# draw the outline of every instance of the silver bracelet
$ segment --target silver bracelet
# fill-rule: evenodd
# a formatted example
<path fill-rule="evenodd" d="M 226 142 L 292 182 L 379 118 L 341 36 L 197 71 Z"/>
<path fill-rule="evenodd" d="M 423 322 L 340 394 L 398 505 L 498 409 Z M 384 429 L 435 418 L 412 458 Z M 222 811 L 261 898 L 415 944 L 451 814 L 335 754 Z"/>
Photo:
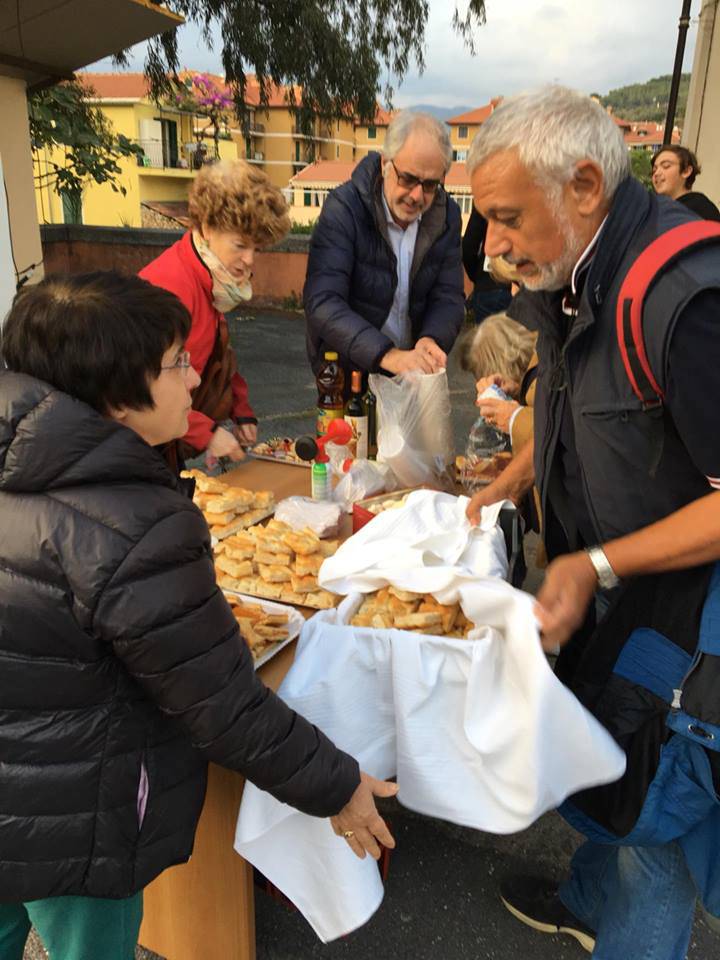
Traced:
<path fill-rule="evenodd" d="M 594 568 L 597 575 L 599 587 L 604 590 L 609 590 L 614 588 L 619 585 L 620 579 L 615 573 L 602 547 L 598 546 L 594 546 L 585 550 Z"/>

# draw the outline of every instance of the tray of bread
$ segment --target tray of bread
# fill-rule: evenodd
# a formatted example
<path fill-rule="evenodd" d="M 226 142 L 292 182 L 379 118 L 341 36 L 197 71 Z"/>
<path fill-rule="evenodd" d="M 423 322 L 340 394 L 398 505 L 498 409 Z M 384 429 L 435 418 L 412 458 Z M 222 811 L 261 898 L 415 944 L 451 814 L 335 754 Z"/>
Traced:
<path fill-rule="evenodd" d="M 267 491 L 251 491 L 240 487 L 232 486 L 219 477 L 210 477 L 199 470 L 182 471 L 181 476 L 195 480 L 194 503 L 201 509 L 210 529 L 212 536 L 220 540 L 254 525 L 273 514 L 275 505 L 273 492 Z"/>
<path fill-rule="evenodd" d="M 415 593 L 391 586 L 387 586 L 365 596 L 355 615 L 350 620 L 350 626 L 369 627 L 379 629 L 398 629 L 430 635 L 462 639 L 466 638 L 475 625 L 466 618 L 458 603 L 447 605 L 440 604 L 432 595 Z"/>
<path fill-rule="evenodd" d="M 239 625 L 241 634 L 249 646 L 256 668 L 261 666 L 299 635 L 305 621 L 303 616 L 292 607 L 266 600 L 259 601 L 250 597 L 224 589 L 224 594 Z"/>
<path fill-rule="evenodd" d="M 223 588 L 249 595 L 317 609 L 327 609 L 336 605 L 342 598 L 319 587 L 317 576 L 324 559 L 334 554 L 339 546 L 339 540 L 322 540 L 310 529 L 297 531 L 283 522 L 273 519 L 266 525 L 257 525 L 219 541 L 214 548 L 218 584 Z"/>
<path fill-rule="evenodd" d="M 254 458 L 264 460 L 283 463 L 308 468 L 312 466 L 311 462 L 300 458 L 295 450 L 295 442 L 292 438 L 284 437 L 272 437 L 267 440 L 257 443 L 250 451 Z"/>

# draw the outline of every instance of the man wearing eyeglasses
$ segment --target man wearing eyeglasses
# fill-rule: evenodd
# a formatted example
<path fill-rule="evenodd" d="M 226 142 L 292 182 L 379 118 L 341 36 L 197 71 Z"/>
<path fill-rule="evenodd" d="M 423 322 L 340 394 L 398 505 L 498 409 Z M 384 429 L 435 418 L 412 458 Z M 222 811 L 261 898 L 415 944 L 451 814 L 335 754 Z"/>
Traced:
<path fill-rule="evenodd" d="M 404 110 L 395 117 L 388 128 L 382 155 L 372 152 L 356 166 L 351 179 L 330 193 L 313 233 L 304 294 L 309 360 L 316 371 L 326 350 L 337 351 L 345 368 L 394 374 L 417 370 L 428 374 L 443 369 L 464 317 L 460 210 L 442 186 L 453 155 L 446 125 L 429 115 Z"/>

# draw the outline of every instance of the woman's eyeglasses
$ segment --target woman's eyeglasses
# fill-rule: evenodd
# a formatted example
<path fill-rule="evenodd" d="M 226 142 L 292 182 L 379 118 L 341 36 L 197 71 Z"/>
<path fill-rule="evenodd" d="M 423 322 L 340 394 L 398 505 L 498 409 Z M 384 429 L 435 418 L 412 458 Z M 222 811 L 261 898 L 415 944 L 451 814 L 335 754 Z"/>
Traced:
<path fill-rule="evenodd" d="M 421 185 L 423 193 L 429 195 L 433 195 L 441 184 L 442 180 L 432 179 L 422 179 L 414 175 L 398 170 L 393 160 L 389 160 L 395 172 L 399 185 L 405 189 L 412 190 L 418 185 Z"/>
<path fill-rule="evenodd" d="M 189 351 L 183 351 L 178 356 L 174 363 L 167 365 L 161 365 L 160 370 L 173 370 L 178 369 L 185 373 L 191 366 L 191 356 Z"/>

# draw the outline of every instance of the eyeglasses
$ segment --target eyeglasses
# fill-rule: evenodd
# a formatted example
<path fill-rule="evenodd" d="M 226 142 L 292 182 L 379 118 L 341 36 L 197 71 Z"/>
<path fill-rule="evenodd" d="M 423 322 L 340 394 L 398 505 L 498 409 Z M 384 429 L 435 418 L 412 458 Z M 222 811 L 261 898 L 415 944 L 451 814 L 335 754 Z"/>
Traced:
<path fill-rule="evenodd" d="M 396 174 L 399 185 L 405 189 L 409 190 L 413 190 L 416 186 L 421 185 L 423 193 L 429 195 L 433 195 L 442 183 L 442 180 L 432 179 L 422 179 L 414 175 L 398 170 L 393 160 L 389 160 Z"/>
<path fill-rule="evenodd" d="M 178 356 L 174 363 L 167 365 L 161 365 L 160 370 L 174 370 L 178 369 L 185 373 L 191 366 L 191 356 L 189 351 L 183 351 Z"/>

